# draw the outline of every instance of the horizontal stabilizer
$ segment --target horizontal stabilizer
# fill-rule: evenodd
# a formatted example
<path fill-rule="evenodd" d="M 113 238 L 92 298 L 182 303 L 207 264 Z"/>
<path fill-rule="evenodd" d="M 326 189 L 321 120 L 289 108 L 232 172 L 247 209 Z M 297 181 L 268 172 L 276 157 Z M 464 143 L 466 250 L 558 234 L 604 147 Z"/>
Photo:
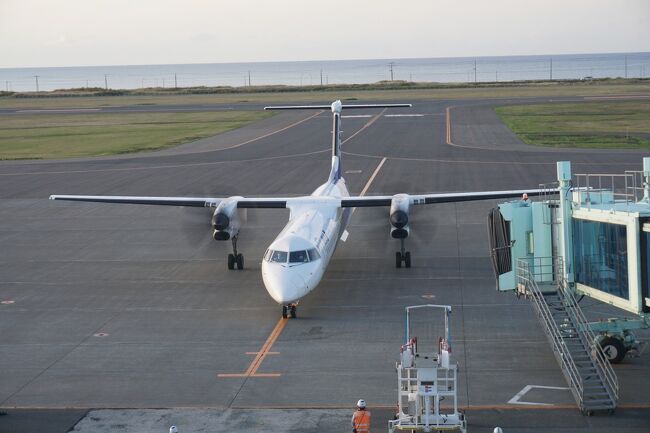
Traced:
<path fill-rule="evenodd" d="M 412 104 L 397 103 L 399 104 L 354 104 L 350 105 L 348 104 L 344 104 L 340 107 L 346 109 L 358 109 L 381 108 L 405 108 L 412 107 Z M 309 110 L 307 109 L 315 110 L 320 109 L 324 110 L 328 110 L 332 108 L 332 104 L 326 105 L 307 105 L 285 106 L 270 106 L 264 107 L 264 110 Z"/>

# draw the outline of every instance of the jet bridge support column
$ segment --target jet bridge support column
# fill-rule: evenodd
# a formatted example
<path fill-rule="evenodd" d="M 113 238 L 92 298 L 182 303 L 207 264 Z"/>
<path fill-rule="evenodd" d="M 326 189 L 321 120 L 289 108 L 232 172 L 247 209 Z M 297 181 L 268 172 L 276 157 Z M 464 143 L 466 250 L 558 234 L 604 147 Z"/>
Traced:
<path fill-rule="evenodd" d="M 573 237 L 572 224 L 571 167 L 570 161 L 557 161 L 557 176 L 559 184 L 559 193 L 560 209 L 562 217 L 561 222 L 562 231 L 561 248 L 561 253 L 564 263 L 564 277 L 567 282 L 572 283 L 574 282 L 573 248 L 572 241 Z"/>
<path fill-rule="evenodd" d="M 650 157 L 644 157 L 643 160 L 643 197 L 640 202 L 646 203 L 650 203 Z"/>

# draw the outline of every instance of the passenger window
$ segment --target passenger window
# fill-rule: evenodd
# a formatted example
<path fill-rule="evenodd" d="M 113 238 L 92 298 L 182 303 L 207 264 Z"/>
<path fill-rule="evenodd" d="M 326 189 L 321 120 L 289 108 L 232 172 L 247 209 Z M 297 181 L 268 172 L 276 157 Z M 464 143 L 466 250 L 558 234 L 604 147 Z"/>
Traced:
<path fill-rule="evenodd" d="M 320 256 L 317 250 L 315 249 L 309 249 L 308 252 L 310 261 L 314 261 L 320 258 Z"/>
<path fill-rule="evenodd" d="M 307 251 L 302 250 L 304 251 L 295 251 L 290 253 L 289 260 L 290 263 L 304 263 L 309 261 L 307 253 Z"/>
<path fill-rule="evenodd" d="M 287 259 L 288 253 L 283 251 L 273 251 L 271 257 L 271 262 L 282 263 L 286 263 Z"/>

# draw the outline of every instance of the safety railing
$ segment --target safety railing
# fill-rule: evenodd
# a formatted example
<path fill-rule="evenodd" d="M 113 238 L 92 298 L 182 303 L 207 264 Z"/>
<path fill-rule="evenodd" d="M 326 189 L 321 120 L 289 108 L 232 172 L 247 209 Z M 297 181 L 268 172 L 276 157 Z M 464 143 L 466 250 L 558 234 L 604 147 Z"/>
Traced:
<path fill-rule="evenodd" d="M 591 208 L 592 202 L 602 203 L 606 199 L 612 198 L 615 202 L 627 205 L 636 203 L 642 199 L 644 195 L 643 174 L 641 171 L 626 171 L 622 174 L 574 174 L 575 181 L 574 184 L 575 189 L 581 189 L 585 190 L 587 207 Z"/>
<path fill-rule="evenodd" d="M 558 197 L 559 182 L 556 182 L 539 184 L 539 189 L 543 190 L 541 196 L 540 194 L 541 201 L 546 208 L 542 214 L 543 222 L 545 224 L 559 224 L 557 212 L 555 212 L 555 208 L 559 208 L 559 195 Z"/>
<path fill-rule="evenodd" d="M 553 351 L 570 386 L 571 391 L 582 409 L 583 401 L 584 384 L 581 376 L 569 350 L 563 342 L 561 331 L 554 319 L 550 310 L 544 299 L 543 293 L 539 290 L 536 279 L 536 275 L 545 274 L 549 271 L 536 270 L 530 260 L 522 259 L 517 260 L 516 280 L 518 285 L 522 284 L 526 287 L 529 297 L 533 303 L 536 310 L 545 327 L 546 334 L 550 341 Z M 544 262 L 554 263 L 553 258 L 544 258 Z M 543 269 L 547 269 L 550 265 L 546 265 Z M 558 262 L 556 266 L 561 265 Z"/>
<path fill-rule="evenodd" d="M 586 319 L 573 294 L 564 280 L 560 281 L 558 293 L 564 298 L 564 303 L 567 307 L 567 312 L 572 316 L 582 342 L 589 350 L 592 355 L 592 359 L 599 370 L 601 374 L 601 378 L 605 383 L 606 388 L 614 404 L 618 400 L 619 390 L 619 385 L 617 377 L 610 363 L 597 340 Z"/>
<path fill-rule="evenodd" d="M 535 257 L 533 258 L 524 258 L 518 259 L 518 270 L 523 269 L 523 265 L 525 268 L 535 282 L 553 283 L 557 284 L 562 276 L 564 266 L 562 257 Z"/>

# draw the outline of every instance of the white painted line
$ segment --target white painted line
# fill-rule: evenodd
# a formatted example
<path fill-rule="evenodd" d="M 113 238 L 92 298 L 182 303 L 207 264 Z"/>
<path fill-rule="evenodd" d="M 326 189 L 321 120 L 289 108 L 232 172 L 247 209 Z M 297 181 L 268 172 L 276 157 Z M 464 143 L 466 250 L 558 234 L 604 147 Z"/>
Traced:
<path fill-rule="evenodd" d="M 343 118 L 369 118 L 373 116 L 371 115 L 367 114 L 369 115 L 346 115 L 340 116 Z"/>
<path fill-rule="evenodd" d="M 424 114 L 387 114 L 383 116 L 386 117 L 424 117 Z"/>
<path fill-rule="evenodd" d="M 342 141 L 341 144 L 344 144 L 368 128 L 375 122 L 383 115 L 387 109 L 388 108 L 385 108 L 376 116 L 371 119 L 357 131 L 354 133 L 349 137 Z"/>
<path fill-rule="evenodd" d="M 15 112 L 22 113 L 66 113 L 83 112 L 87 112 L 100 111 L 100 108 L 73 108 L 69 109 L 34 109 L 18 110 Z"/>
<path fill-rule="evenodd" d="M 347 170 L 346 169 L 345 174 L 358 174 L 362 173 L 362 170 Z"/>
<path fill-rule="evenodd" d="M 532 385 L 527 385 L 507 402 L 510 404 L 528 405 L 543 406 L 553 406 L 553 404 L 547 403 L 540 403 L 532 402 L 520 401 L 521 397 L 522 397 L 531 390 L 535 388 L 542 389 L 565 390 L 569 390 L 569 388 L 565 387 L 544 386 Z"/>

